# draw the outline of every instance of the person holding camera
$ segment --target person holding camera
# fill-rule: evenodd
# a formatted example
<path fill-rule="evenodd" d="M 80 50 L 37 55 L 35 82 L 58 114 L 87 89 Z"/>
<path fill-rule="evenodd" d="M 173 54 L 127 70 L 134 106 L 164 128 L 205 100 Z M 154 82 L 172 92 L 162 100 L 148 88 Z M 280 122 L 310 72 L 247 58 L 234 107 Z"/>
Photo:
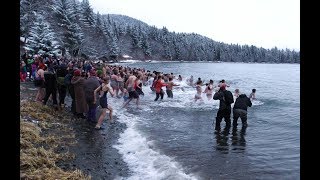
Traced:
<path fill-rule="evenodd" d="M 231 125 L 231 121 L 230 117 L 231 113 L 231 105 L 234 101 L 234 99 L 232 94 L 230 91 L 226 90 L 226 86 L 222 85 L 219 90 L 219 91 L 214 94 L 213 98 L 214 100 L 218 100 L 220 101 L 219 105 L 219 109 L 217 113 L 216 119 L 215 130 L 219 131 L 220 129 L 220 124 L 223 118 L 226 123 L 226 127 L 228 127 L 228 129 Z"/>

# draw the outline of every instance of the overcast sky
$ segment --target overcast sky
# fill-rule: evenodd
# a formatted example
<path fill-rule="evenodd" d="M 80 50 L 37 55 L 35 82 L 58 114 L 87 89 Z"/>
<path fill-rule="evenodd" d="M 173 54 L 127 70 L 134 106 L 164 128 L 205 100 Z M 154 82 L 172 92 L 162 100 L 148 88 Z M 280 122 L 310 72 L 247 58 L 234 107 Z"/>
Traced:
<path fill-rule="evenodd" d="M 166 27 L 170 31 L 191 33 L 192 32 L 206 36 L 216 41 L 232 44 L 238 44 L 242 45 L 246 44 L 269 49 L 276 46 L 280 49 L 286 49 L 300 51 L 300 0 L 88 0 L 95 13 L 106 14 L 119 14 L 128 16 L 142 21 L 150 25 L 154 25 L 159 28 Z"/>

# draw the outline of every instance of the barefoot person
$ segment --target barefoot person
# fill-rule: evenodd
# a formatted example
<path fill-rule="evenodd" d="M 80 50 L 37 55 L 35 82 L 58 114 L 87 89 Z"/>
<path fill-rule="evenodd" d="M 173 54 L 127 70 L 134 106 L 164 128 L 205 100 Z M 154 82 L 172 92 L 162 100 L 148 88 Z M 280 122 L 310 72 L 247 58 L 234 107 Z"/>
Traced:
<path fill-rule="evenodd" d="M 206 95 L 209 101 L 210 100 L 211 100 L 213 96 L 213 87 L 214 89 L 213 84 L 213 80 L 210 79 L 209 83 L 207 84 L 205 85 L 207 85 L 204 92 L 202 93 L 206 93 Z"/>
<path fill-rule="evenodd" d="M 37 82 L 36 86 L 38 89 L 37 94 L 35 100 L 37 102 L 43 103 L 42 102 L 42 101 L 45 95 L 44 76 L 44 70 L 48 69 L 47 68 L 45 65 L 41 65 L 36 73 L 35 78 L 36 76 L 36 80 L 34 81 L 40 81 L 38 82 Z"/>
<path fill-rule="evenodd" d="M 131 100 L 133 99 L 137 99 L 136 102 L 137 107 L 139 104 L 139 95 L 135 89 L 134 88 L 135 81 L 137 77 L 136 76 L 131 73 L 133 72 L 131 72 L 129 77 L 127 81 L 126 80 L 126 85 L 129 95 L 129 99 L 124 103 L 123 107 L 126 107 Z"/>
<path fill-rule="evenodd" d="M 162 75 L 159 75 L 155 85 L 156 97 L 154 101 L 157 101 L 161 95 L 161 100 L 163 99 L 164 93 L 162 89 L 163 86 L 167 86 L 168 85 L 161 80 L 163 79 Z"/>
<path fill-rule="evenodd" d="M 175 84 L 173 81 L 173 78 L 171 77 L 169 77 L 169 82 L 168 82 L 166 87 L 166 91 L 168 98 L 173 98 L 173 93 L 172 92 L 173 86 L 179 86 L 179 84 Z"/>
<path fill-rule="evenodd" d="M 237 99 L 238 98 L 240 93 L 239 89 L 235 89 L 234 95 Z"/>
<path fill-rule="evenodd" d="M 252 91 L 250 95 L 249 94 L 249 98 L 251 101 L 256 99 L 255 95 L 256 91 L 256 89 L 252 89 Z"/>
<path fill-rule="evenodd" d="M 201 88 L 202 82 L 203 81 L 197 81 L 196 86 L 195 103 L 197 100 L 201 100 L 202 101 L 203 100 L 201 96 L 202 90 L 202 86 Z"/>
<path fill-rule="evenodd" d="M 109 84 L 109 77 L 107 76 L 103 78 L 103 82 L 102 83 L 94 92 L 94 105 L 96 102 L 96 95 L 99 91 L 100 96 L 100 100 L 99 98 L 101 109 L 102 107 L 102 112 L 95 127 L 95 129 L 100 130 L 101 128 L 101 126 L 106 115 L 106 110 L 109 110 L 109 122 L 112 123 L 113 123 L 112 116 L 113 109 L 112 108 L 108 103 L 107 94 L 109 91 L 112 97 L 114 96 L 114 93 L 110 85 Z"/>

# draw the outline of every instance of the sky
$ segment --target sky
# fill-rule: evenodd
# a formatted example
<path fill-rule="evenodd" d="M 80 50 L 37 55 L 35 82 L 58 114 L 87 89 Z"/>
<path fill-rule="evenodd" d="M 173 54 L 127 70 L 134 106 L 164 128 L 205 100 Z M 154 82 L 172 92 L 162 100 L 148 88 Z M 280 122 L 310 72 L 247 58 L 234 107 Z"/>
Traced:
<path fill-rule="evenodd" d="M 159 28 L 165 27 L 171 32 L 175 32 L 196 33 L 207 37 L 219 42 L 230 44 L 249 45 L 270 49 L 276 46 L 279 50 L 287 48 L 291 50 L 300 51 L 300 0 L 88 0 L 95 13 L 106 14 L 119 14 L 128 16 L 142 21 L 152 26 Z"/>

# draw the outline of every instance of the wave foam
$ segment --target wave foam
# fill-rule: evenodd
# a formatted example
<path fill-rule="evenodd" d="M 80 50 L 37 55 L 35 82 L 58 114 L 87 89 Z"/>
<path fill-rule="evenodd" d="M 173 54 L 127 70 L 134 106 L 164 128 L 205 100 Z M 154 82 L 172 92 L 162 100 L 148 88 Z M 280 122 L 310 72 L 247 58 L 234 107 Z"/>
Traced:
<path fill-rule="evenodd" d="M 112 147 L 116 148 L 122 156 L 123 154 L 123 159 L 128 165 L 130 169 L 134 173 L 128 179 L 187 179 L 197 179 L 193 175 L 184 173 L 182 167 L 176 162 L 171 158 L 155 150 L 154 147 L 153 142 L 146 139 L 135 127 L 136 122 L 139 121 L 139 118 L 131 114 L 125 112 L 123 113 L 119 114 L 119 121 L 127 124 L 127 129 L 121 134 L 117 144 Z"/>

